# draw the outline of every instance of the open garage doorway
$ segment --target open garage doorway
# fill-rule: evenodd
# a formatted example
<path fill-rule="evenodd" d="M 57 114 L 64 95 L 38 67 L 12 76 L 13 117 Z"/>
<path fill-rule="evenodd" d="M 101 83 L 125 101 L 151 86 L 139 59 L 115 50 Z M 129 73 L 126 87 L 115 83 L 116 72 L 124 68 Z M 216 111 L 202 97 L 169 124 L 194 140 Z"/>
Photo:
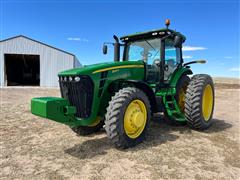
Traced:
<path fill-rule="evenodd" d="M 4 55 L 5 61 L 5 78 L 7 86 L 39 86 L 40 84 L 40 56 L 38 55 L 17 54 L 6 54 Z"/>

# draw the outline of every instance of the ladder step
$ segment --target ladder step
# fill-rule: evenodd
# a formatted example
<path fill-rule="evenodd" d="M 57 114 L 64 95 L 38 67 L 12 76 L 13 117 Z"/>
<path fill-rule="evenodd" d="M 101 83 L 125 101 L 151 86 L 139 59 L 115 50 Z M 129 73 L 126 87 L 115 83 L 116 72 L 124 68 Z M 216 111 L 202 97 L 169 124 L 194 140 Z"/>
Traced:
<path fill-rule="evenodd" d="M 172 101 L 168 101 L 165 103 L 170 104 L 174 104 L 174 102 Z"/>
<path fill-rule="evenodd" d="M 185 118 L 176 118 L 175 117 L 176 121 L 182 122 L 185 122 L 186 121 Z"/>

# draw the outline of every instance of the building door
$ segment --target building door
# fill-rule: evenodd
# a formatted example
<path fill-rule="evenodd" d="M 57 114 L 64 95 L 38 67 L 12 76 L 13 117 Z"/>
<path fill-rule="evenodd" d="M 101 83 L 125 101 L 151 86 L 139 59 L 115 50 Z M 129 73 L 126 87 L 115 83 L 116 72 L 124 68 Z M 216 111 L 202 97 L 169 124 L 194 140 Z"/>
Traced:
<path fill-rule="evenodd" d="M 40 84 L 40 56 L 38 55 L 18 54 L 6 54 L 4 55 L 5 63 L 5 81 L 8 87 L 9 86 L 39 86 Z"/>

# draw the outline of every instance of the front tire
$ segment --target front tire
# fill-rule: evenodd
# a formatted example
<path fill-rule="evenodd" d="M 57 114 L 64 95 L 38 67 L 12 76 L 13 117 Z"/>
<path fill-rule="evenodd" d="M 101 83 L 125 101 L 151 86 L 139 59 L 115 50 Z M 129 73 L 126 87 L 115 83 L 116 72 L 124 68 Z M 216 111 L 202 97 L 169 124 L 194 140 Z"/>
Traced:
<path fill-rule="evenodd" d="M 105 128 L 108 136 L 110 140 L 114 143 L 116 147 L 121 148 L 128 148 L 136 145 L 142 142 L 145 138 L 149 121 L 151 117 L 151 109 L 149 100 L 145 93 L 138 89 L 133 87 L 128 87 L 122 89 L 115 94 L 112 98 L 107 109 L 105 120 Z"/>
<path fill-rule="evenodd" d="M 211 126 L 214 107 L 214 86 L 212 78 L 208 75 L 204 74 L 200 74 L 198 75 L 194 75 L 191 80 L 187 90 L 186 96 L 185 109 L 185 114 L 187 123 L 191 128 L 199 130 L 203 130 L 206 129 Z"/>
<path fill-rule="evenodd" d="M 85 136 L 98 132 L 102 129 L 104 123 L 102 122 L 105 122 L 101 119 L 103 118 L 97 117 L 97 119 L 95 123 L 89 126 L 79 126 L 71 128 L 78 136 Z"/>

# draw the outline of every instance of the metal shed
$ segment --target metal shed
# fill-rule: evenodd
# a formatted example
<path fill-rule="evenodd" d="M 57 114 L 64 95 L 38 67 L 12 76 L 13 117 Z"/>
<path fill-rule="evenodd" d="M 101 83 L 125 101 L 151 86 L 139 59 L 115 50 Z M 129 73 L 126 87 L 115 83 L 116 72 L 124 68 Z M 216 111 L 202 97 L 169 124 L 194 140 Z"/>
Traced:
<path fill-rule="evenodd" d="M 26 85 L 35 86 L 50 87 L 54 87 L 58 86 L 58 72 L 68 69 L 81 66 L 75 55 L 65 51 L 46 44 L 39 41 L 34 40 L 25 36 L 21 35 L 0 41 L 0 86 L 12 86 L 17 85 L 28 86 Z"/>

